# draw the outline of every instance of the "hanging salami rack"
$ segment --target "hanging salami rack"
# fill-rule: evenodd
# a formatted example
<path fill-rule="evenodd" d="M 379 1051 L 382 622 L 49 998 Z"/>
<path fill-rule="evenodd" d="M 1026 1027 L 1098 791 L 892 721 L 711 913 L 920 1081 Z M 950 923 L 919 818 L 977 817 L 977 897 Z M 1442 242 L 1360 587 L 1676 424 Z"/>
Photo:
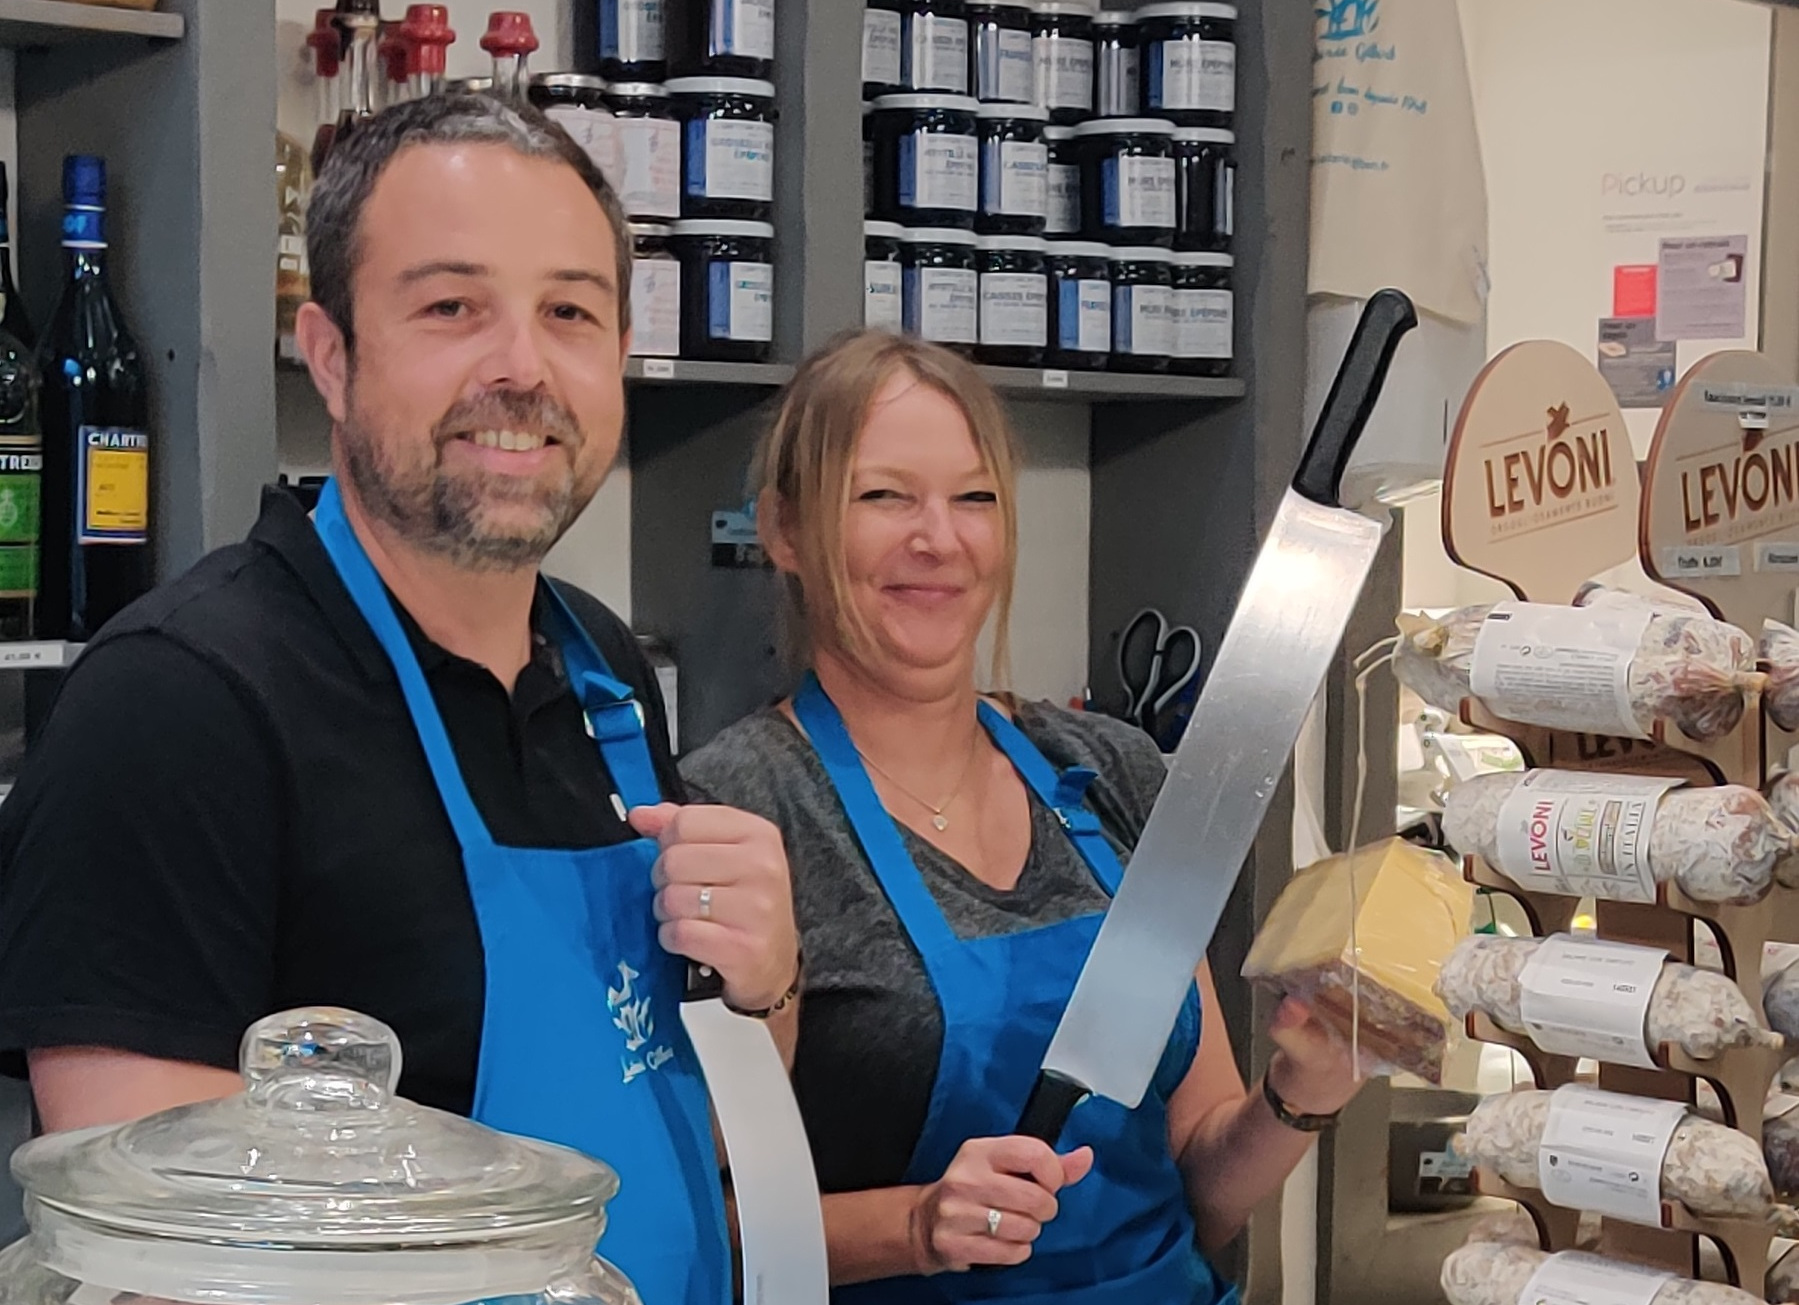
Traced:
<path fill-rule="evenodd" d="M 1594 577 L 1640 559 L 1647 576 L 1702 603 L 1705 613 L 1758 637 L 1765 617 L 1792 623 L 1799 562 L 1799 396 L 1764 356 L 1742 353 L 1715 354 L 1688 373 L 1664 410 L 1645 478 L 1639 484 L 1626 428 L 1606 383 L 1584 356 L 1553 342 L 1529 342 L 1501 353 L 1477 379 L 1452 437 L 1443 493 L 1443 539 L 1458 564 L 1503 581 L 1523 603 L 1568 604 Z M 1698 738 L 1663 720 L 1614 733 L 1508 719 L 1482 697 L 1463 696 L 1458 714 L 1466 726 L 1513 740 L 1531 770 L 1664 778 L 1691 788 L 1736 785 L 1762 791 L 1798 740 L 1765 719 L 1757 678 L 1743 688 L 1742 714 L 1730 728 Z M 1690 965 L 1700 924 L 1715 938 L 1724 971 L 1760 1016 L 1763 946 L 1771 940 L 1799 941 L 1799 892 L 1775 885 L 1759 901 L 1701 902 L 1672 880 L 1653 884 L 1653 901 L 1597 900 L 1595 939 L 1649 949 Z M 1725 1124 L 1761 1147 L 1764 1101 L 1793 1048 L 1769 1043 L 1731 1046 L 1707 1058 L 1663 1042 L 1630 1065 L 1600 1059 L 1598 1087 L 1624 1097 L 1698 1105 L 1702 1082 L 1716 1095 Z M 1772 1205 L 1767 1218 L 1703 1218 L 1675 1201 L 1663 1200 L 1658 1220 L 1601 1214 L 1600 1246 L 1605 1255 L 1698 1277 L 1701 1238 L 1716 1246 L 1729 1281 L 1761 1297 L 1773 1237 L 1794 1235 L 1799 1214 Z M 1539 939 L 1569 933 L 1579 898 L 1525 886 L 1476 855 L 1466 855 L 1463 874 L 1471 883 L 1516 899 Z M 1544 1046 L 1476 1009 L 1464 1020 L 1469 1037 L 1519 1052 L 1539 1088 L 1552 1091 L 1574 1084 L 1581 1055 Z M 1575 1249 L 1582 1212 L 1480 1168 L 1480 1191 L 1516 1202 L 1528 1213 L 1546 1252 Z M 1772 487 L 1774 461 L 1792 471 L 1780 504 Z M 1763 470 L 1742 470 L 1760 443 Z M 1727 512 L 1721 509 L 1725 483 L 1733 485 Z"/>

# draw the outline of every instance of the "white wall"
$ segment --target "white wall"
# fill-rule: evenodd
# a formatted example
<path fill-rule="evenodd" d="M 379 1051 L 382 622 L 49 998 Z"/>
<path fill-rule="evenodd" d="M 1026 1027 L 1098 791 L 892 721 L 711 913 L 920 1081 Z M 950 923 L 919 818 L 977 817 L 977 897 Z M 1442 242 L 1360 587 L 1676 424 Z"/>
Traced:
<path fill-rule="evenodd" d="M 1677 352 L 1680 369 L 1718 348 L 1753 348 L 1758 312 L 1770 57 L 1770 11 L 1745 0 L 1459 0 L 1473 81 L 1490 205 L 1489 354 L 1526 338 L 1560 339 L 1590 357 L 1596 352 L 1598 319 L 1612 315 L 1614 265 L 1655 263 L 1660 237 L 1690 234 L 1748 235 L 1748 339 L 1682 342 Z M 1413 608 L 1490 601 L 1504 593 L 1497 584 L 1453 566 L 1442 553 L 1435 495 L 1407 509 L 1405 603 Z M 1653 435 L 1657 410 L 1630 410 L 1626 415 L 1639 456 Z M 1621 194 L 1619 181 L 1639 179 L 1638 194 Z"/>

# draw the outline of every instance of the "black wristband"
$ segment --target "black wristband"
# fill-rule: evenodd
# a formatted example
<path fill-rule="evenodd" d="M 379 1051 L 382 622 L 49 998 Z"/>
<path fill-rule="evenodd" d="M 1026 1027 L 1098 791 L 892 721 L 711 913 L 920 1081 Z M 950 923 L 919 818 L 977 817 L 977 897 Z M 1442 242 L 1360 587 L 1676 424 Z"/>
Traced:
<path fill-rule="evenodd" d="M 1287 1127 L 1303 1133 L 1320 1133 L 1336 1122 L 1340 1112 L 1328 1114 L 1306 1114 L 1293 1111 L 1274 1089 L 1270 1080 L 1265 1073 L 1262 1083 L 1264 1097 L 1278 1121 Z"/>
<path fill-rule="evenodd" d="M 796 968 L 793 980 L 786 992 L 770 1007 L 759 1010 L 746 1010 L 735 1007 L 727 999 L 724 1004 L 732 1013 L 753 1019 L 764 1021 L 786 1009 L 799 996 L 803 978 L 803 955 L 796 959 Z"/>

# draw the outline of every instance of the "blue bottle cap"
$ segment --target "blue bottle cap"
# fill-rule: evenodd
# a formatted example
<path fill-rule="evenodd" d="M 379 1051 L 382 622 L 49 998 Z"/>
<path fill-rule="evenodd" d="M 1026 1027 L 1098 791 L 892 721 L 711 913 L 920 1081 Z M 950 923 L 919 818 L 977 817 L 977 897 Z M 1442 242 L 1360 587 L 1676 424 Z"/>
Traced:
<path fill-rule="evenodd" d="M 104 158 L 92 155 L 68 155 L 64 160 L 63 181 L 65 204 L 87 206 L 104 207 L 106 200 L 106 167 Z"/>

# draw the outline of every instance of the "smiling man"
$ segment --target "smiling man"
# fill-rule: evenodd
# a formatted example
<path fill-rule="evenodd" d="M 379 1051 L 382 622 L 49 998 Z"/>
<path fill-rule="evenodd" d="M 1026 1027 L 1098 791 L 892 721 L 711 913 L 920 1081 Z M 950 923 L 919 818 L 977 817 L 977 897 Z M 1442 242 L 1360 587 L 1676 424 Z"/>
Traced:
<path fill-rule="evenodd" d="M 798 965 L 786 860 L 774 827 L 728 808 L 681 806 L 654 679 L 627 629 L 592 597 L 542 579 L 538 564 L 597 491 L 621 442 L 631 256 L 620 205 L 582 151 L 540 116 L 479 98 L 439 96 L 388 110 L 338 145 L 311 198 L 308 239 L 315 301 L 301 309 L 296 336 L 333 423 L 334 477 L 312 518 L 284 490 L 269 490 L 253 532 L 121 614 L 80 657 L 0 821 L 0 1049 L 29 1074 L 47 1128 L 104 1123 L 235 1091 L 238 1039 L 262 1015 L 302 1004 L 346 1005 L 392 1024 L 404 1045 L 404 1096 L 603 1157 L 624 1179 L 606 1246 L 649 1301 L 721 1305 L 730 1298 L 730 1264 L 704 1085 L 677 1013 L 688 958 L 717 969 L 732 1007 L 765 1017 L 790 1045 Z"/>

